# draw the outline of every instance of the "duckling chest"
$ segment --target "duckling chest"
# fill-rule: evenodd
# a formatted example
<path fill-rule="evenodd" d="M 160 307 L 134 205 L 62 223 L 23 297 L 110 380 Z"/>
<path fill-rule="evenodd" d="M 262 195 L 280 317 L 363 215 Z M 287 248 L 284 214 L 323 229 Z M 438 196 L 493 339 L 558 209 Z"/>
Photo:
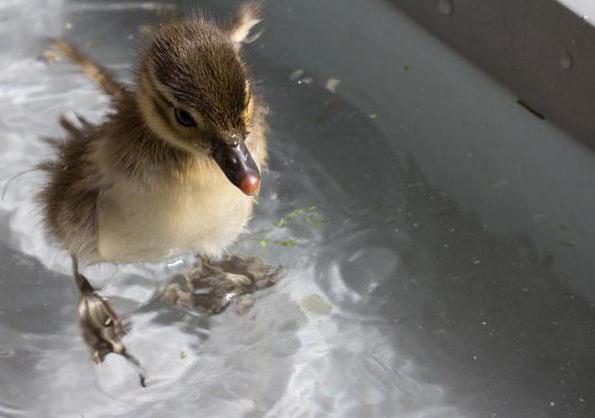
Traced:
<path fill-rule="evenodd" d="M 246 196 L 230 184 L 222 184 L 217 187 L 210 187 L 197 184 L 172 185 L 156 188 L 135 187 L 128 184 L 118 184 L 113 187 L 100 198 L 98 210 L 98 250 L 100 258 L 107 261 L 147 261 L 156 260 L 182 253 L 193 251 L 206 255 L 218 255 L 237 238 L 251 215 L 253 199 Z"/>

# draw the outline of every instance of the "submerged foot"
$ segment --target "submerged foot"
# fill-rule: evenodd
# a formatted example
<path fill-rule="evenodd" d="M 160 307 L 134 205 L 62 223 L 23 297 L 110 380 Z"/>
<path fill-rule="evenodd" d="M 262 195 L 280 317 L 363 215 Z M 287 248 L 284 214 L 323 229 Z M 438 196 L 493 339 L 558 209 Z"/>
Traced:
<path fill-rule="evenodd" d="M 214 261 L 201 256 L 196 266 L 186 274 L 186 280 L 189 290 L 185 291 L 178 285 L 172 285 L 165 290 L 165 298 L 179 305 L 190 306 L 197 308 L 209 315 L 221 313 L 233 302 L 236 306 L 239 313 L 245 312 L 251 305 L 245 296 L 259 290 L 273 286 L 283 277 L 284 273 L 282 268 L 278 266 L 268 266 L 257 258 L 253 257 L 242 258 L 237 256 L 225 256 L 220 260 Z"/>
<path fill-rule="evenodd" d="M 113 353 L 121 355 L 134 365 L 138 369 L 140 384 L 145 387 L 145 375 L 139 362 L 136 357 L 129 353 L 122 340 L 126 332 L 122 322 L 111 306 L 109 302 L 95 291 L 84 276 L 77 272 L 78 277 L 75 277 L 81 290 L 78 310 L 79 314 L 79 323 L 83 339 L 91 351 L 93 361 L 98 364 L 102 362 L 108 354 Z"/>

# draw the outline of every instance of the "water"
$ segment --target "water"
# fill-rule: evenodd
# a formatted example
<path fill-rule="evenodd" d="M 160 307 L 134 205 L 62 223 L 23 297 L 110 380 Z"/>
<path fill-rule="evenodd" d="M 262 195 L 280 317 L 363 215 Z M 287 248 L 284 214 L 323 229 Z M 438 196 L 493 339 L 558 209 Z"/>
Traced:
<path fill-rule="evenodd" d="M 562 69 L 567 70 L 571 69 L 572 68 L 573 60 L 571 55 L 566 51 L 564 51 L 560 59 L 560 65 Z"/>
<path fill-rule="evenodd" d="M 453 13 L 454 7 L 452 1 L 453 0 L 438 0 L 438 8 L 441 14 L 446 15 L 450 15 Z"/>
<path fill-rule="evenodd" d="M 253 308 L 243 315 L 231 310 L 212 318 L 155 301 L 158 290 L 191 264 L 190 256 L 152 265 L 94 266 L 86 273 L 133 326 L 125 341 L 148 371 L 148 388 L 139 388 L 134 371 L 120 357 L 110 356 L 100 368 L 93 365 L 78 335 L 76 323 L 77 294 L 68 275 L 68 259 L 40 232 L 38 211 L 32 197 L 41 180 L 35 171 L 12 179 L 0 204 L 0 336 L 0 416 L 168 416 L 267 417 L 369 417 L 588 416 L 592 394 L 592 351 L 582 349 L 593 342 L 593 305 L 558 279 L 550 258 L 522 235 L 490 233 L 478 215 L 441 188 L 432 185 L 403 140 L 386 134 L 379 126 L 392 115 L 382 106 L 371 109 L 342 95 L 351 85 L 341 74 L 317 73 L 308 61 L 297 66 L 281 55 L 274 61 L 266 50 L 274 37 L 276 20 L 270 19 L 268 34 L 248 49 L 254 71 L 270 108 L 271 167 L 264 180 L 263 195 L 249 230 L 232 252 L 256 255 L 287 268 L 288 276 L 277 286 L 257 294 Z M 122 2 L 104 7 L 98 2 L 74 3 L 55 0 L 49 8 L 39 1 L 3 3 L 7 24 L 1 27 L 6 39 L 0 51 L 1 186 L 48 155 L 40 137 L 61 135 L 56 120 L 60 113 L 75 110 L 98 122 L 106 108 L 106 102 L 90 82 L 65 65 L 40 63 L 41 36 L 60 33 L 81 43 L 93 42 L 91 52 L 127 79 L 140 24 L 152 24 L 176 3 Z M 396 119 L 401 125 L 426 123 L 414 104 Z M 269 13 L 292 18 L 304 11 L 282 12 L 291 2 L 278 2 Z M 209 3 L 218 12 L 227 11 L 231 2 Z M 342 80 L 335 93 L 326 88 L 329 79 Z M 420 70 L 423 60 L 410 63 L 408 73 Z M 510 186 L 499 178 L 492 190 L 499 191 Z"/>

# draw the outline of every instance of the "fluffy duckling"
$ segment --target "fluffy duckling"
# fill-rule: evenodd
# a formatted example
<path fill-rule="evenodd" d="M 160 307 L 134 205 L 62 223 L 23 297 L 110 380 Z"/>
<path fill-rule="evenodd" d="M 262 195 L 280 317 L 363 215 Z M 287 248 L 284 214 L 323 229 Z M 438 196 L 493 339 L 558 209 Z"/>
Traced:
<path fill-rule="evenodd" d="M 229 302 L 229 292 L 234 296 L 273 284 L 279 277 L 278 270 L 266 268 L 254 261 L 227 257 L 215 262 L 236 239 L 247 223 L 260 188 L 260 173 L 266 163 L 265 108 L 256 96 L 242 56 L 242 45 L 252 40 L 251 32 L 260 19 L 257 3 L 248 3 L 241 6 L 231 24 L 221 27 L 203 16 L 160 26 L 150 47 L 140 56 L 134 86 L 130 88 L 115 81 L 108 72 L 65 42 L 54 41 L 54 50 L 82 67 L 83 72 L 98 82 L 111 99 L 112 110 L 104 122 L 94 125 L 79 116 L 80 128 L 63 118 L 60 122 L 69 134 L 65 141 L 54 141 L 58 158 L 41 166 L 48 174 L 48 181 L 40 196 L 46 229 L 73 257 L 73 274 L 81 293 L 79 312 L 83 335 L 97 362 L 110 352 L 120 353 L 135 362 L 120 341 L 123 331 L 120 321 L 105 299 L 99 297 L 77 267 L 79 258 L 87 263 L 152 261 L 187 252 L 201 254 L 199 270 L 188 280 L 191 291 L 193 283 L 208 283 L 213 295 L 221 300 L 212 304 L 211 313 L 220 312 Z M 218 281 L 204 279 L 214 270 Z M 218 282 L 225 291 L 217 291 Z"/>

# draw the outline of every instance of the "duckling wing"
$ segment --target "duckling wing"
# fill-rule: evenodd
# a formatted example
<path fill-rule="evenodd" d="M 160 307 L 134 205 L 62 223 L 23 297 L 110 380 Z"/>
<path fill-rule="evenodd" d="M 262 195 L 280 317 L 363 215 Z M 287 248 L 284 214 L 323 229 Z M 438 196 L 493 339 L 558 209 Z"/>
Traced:
<path fill-rule="evenodd" d="M 43 223 L 47 232 L 59 241 L 63 249 L 82 258 L 90 259 L 95 258 L 97 250 L 97 201 L 102 192 L 110 187 L 93 158 L 94 146 L 98 128 L 80 117 L 81 127 L 77 127 L 62 117 L 60 121 L 68 133 L 66 140 L 46 140 L 55 148 L 57 155 L 56 159 L 41 164 L 39 168 L 46 172 L 46 182 L 38 196 L 43 215 Z"/>

